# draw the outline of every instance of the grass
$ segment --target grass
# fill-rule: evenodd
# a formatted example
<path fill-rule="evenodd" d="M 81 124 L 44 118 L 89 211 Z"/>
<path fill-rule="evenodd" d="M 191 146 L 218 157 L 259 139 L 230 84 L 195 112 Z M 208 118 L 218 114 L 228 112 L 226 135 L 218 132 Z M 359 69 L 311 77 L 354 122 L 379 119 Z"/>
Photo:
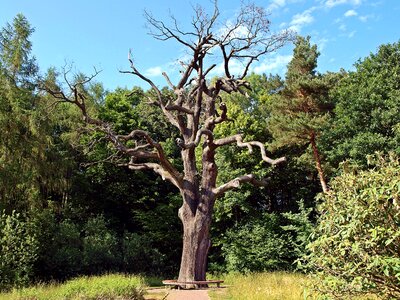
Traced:
<path fill-rule="evenodd" d="M 305 300 L 318 299 L 317 296 L 312 297 L 306 287 L 310 279 L 305 275 L 297 273 L 277 272 L 271 273 L 256 273 L 247 275 L 237 274 L 232 274 L 224 275 L 219 278 L 225 280 L 224 284 L 227 288 L 210 290 L 209 294 L 212 300 L 298 300 Z M 350 298 L 353 300 L 379 300 L 379 298 L 373 295 L 367 295 L 369 296 L 355 297 Z"/>
<path fill-rule="evenodd" d="M 5 293 L 0 294 L 0 300 L 86 300 L 104 300 L 108 299 L 129 300 L 143 300 L 145 291 L 145 280 L 139 276 L 133 276 L 118 274 L 109 274 L 109 275 L 86 277 L 81 277 L 70 280 L 62 284 L 55 284 L 37 285 L 33 287 L 25 288 Z"/>
<path fill-rule="evenodd" d="M 163 288 L 160 278 L 150 277 L 133 276 L 120 274 L 110 274 L 108 275 L 76 278 L 63 283 L 44 284 L 22 289 L 16 289 L 8 293 L 0 293 L 0 300 L 107 300 L 111 299 L 118 300 L 160 300 L 165 299 L 168 291 Z M 310 296 L 305 287 L 309 280 L 306 276 L 298 273 L 276 272 L 271 273 L 257 273 L 245 275 L 237 274 L 230 274 L 210 277 L 221 279 L 225 281 L 222 289 L 214 288 L 209 290 L 209 295 L 212 300 L 294 300 L 316 299 Z M 351 298 L 354 300 L 365 300 L 369 299 L 378 300 L 376 296 Z M 149 285 L 153 288 L 148 289 Z"/>
<path fill-rule="evenodd" d="M 272 273 L 258 273 L 246 275 L 236 274 L 229 274 L 222 277 L 227 288 L 219 290 L 218 289 L 208 292 L 212 300 L 266 300 L 291 300 L 304 299 L 304 285 L 307 279 L 306 276 L 300 274 L 280 272 L 276 272 Z"/>

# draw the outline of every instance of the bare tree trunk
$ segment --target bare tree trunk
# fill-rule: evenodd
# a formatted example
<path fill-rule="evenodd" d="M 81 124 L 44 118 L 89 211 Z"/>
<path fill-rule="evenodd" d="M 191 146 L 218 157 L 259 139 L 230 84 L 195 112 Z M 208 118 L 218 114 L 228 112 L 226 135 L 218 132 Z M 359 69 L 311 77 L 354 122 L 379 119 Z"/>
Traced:
<path fill-rule="evenodd" d="M 202 281 L 206 280 L 207 258 L 208 253 L 211 243 L 209 235 L 209 231 L 211 222 L 211 216 L 201 213 L 199 210 L 196 215 L 189 220 L 183 221 L 183 246 L 181 262 L 178 280 L 182 282 L 193 281 Z M 193 287 L 187 284 L 186 288 Z"/>
<path fill-rule="evenodd" d="M 321 159 L 319 153 L 316 143 L 315 133 L 313 131 L 310 138 L 311 147 L 312 145 L 313 155 L 316 163 L 316 167 L 320 181 L 321 186 L 324 193 L 326 193 L 330 190 L 329 189 L 326 182 L 324 173 L 322 167 L 321 163 Z"/>

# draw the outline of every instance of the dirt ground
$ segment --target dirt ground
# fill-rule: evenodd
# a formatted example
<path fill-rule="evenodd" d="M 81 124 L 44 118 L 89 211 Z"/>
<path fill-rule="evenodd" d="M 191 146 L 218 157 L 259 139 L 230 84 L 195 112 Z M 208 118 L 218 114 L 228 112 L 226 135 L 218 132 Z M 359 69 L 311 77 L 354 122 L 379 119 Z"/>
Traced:
<path fill-rule="evenodd" d="M 179 290 L 175 289 L 157 288 L 149 289 L 145 298 L 147 300 L 210 300 L 207 289 L 191 290 Z"/>

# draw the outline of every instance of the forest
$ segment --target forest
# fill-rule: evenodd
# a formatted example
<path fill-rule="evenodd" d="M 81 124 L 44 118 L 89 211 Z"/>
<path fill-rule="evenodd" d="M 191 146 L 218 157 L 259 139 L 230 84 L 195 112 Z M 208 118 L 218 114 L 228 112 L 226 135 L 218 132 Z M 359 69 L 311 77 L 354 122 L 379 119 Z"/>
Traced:
<path fill-rule="evenodd" d="M 262 24 L 254 25 L 246 14 L 236 26 L 249 25 L 254 35 L 247 39 L 218 39 L 210 35 L 217 9 L 209 20 L 198 14 L 197 40 L 192 44 L 180 38 L 178 30 L 171 30 L 150 15 L 148 20 L 158 34 L 187 46 L 194 54 L 193 61 L 184 66 L 181 81 L 174 86 L 167 77 L 166 87 L 158 88 L 137 69 L 129 58 L 127 76 L 136 76 L 150 83 L 148 90 L 138 87 L 105 90 L 94 74 L 74 73 L 71 64 L 41 71 L 35 59 L 30 38 L 34 30 L 26 17 L 20 14 L 1 28 L 0 39 L 0 290 L 6 291 L 39 283 L 62 282 L 81 276 L 94 276 L 113 273 L 178 278 L 182 281 L 205 280 L 207 274 L 250 274 L 266 272 L 304 273 L 309 279 L 308 293 L 314 293 L 323 299 L 353 297 L 357 295 L 376 295 L 377 299 L 400 299 L 400 42 L 382 45 L 368 56 L 354 62 L 354 70 L 322 73 L 317 72 L 319 52 L 309 36 L 296 36 L 289 32 L 276 36 L 263 36 Z M 249 66 L 258 56 L 274 52 L 287 43 L 294 43 L 293 57 L 284 76 L 252 73 Z M 222 77 L 209 77 L 205 57 L 213 46 L 221 48 L 225 69 Z M 229 60 L 250 58 L 251 60 L 239 78 L 229 74 Z M 245 52 L 250 46 L 259 52 Z"/>

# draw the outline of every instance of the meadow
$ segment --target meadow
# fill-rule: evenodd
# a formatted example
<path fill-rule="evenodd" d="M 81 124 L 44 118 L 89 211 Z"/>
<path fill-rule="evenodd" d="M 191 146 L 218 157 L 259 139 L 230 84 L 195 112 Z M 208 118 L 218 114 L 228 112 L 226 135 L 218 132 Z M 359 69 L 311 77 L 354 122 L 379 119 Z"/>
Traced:
<path fill-rule="evenodd" d="M 104 300 L 108 299 L 127 300 L 164 300 L 169 291 L 161 287 L 161 279 L 157 278 L 118 274 L 109 274 L 104 276 L 81 277 L 67 281 L 64 283 L 40 284 L 31 287 L 19 289 L 15 289 L 7 293 L 0 293 L 0 300 Z M 208 294 L 212 300 L 294 300 L 317 299 L 317 296 L 309 294 L 307 287 L 309 280 L 306 275 L 297 273 L 276 272 L 266 273 L 255 273 L 246 275 L 242 274 L 228 274 L 217 276 L 225 281 L 222 288 L 210 288 Z M 374 296 L 354 298 L 360 300 L 379 300 Z"/>

